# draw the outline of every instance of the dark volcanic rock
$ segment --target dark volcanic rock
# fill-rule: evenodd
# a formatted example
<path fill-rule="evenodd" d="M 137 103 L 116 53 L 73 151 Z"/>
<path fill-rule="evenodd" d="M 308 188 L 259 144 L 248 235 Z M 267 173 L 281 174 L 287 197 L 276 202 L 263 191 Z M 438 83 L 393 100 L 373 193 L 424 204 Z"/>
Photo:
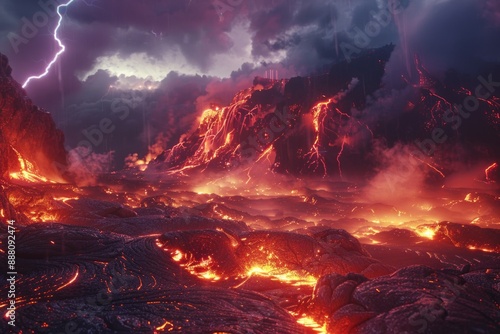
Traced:
<path fill-rule="evenodd" d="M 330 157 L 336 157 L 341 149 L 338 143 L 341 139 L 338 121 L 333 122 L 334 116 L 339 116 L 335 110 L 339 107 L 344 113 L 340 121 L 343 125 L 351 116 L 351 108 L 364 109 L 368 96 L 380 88 L 385 66 L 395 46 L 388 45 L 365 53 L 351 62 L 342 62 L 331 67 L 329 73 L 307 77 L 297 77 L 286 80 L 271 80 L 256 78 L 253 87 L 237 93 L 230 106 L 221 109 L 211 110 L 203 114 L 201 121 L 196 130 L 184 138 L 182 142 L 159 156 L 153 165 L 160 168 L 205 167 L 211 170 L 222 170 L 233 169 L 244 164 L 258 160 L 259 155 L 272 147 L 276 155 L 273 167 L 276 172 L 297 174 L 318 174 L 324 172 L 311 164 L 309 154 L 315 134 L 311 130 L 311 108 L 319 102 L 323 102 L 339 94 L 343 96 L 340 102 L 328 102 L 328 122 L 333 124 L 321 124 L 327 133 L 321 133 L 321 149 L 326 160 L 325 170 L 337 172 L 337 161 L 330 161 Z"/>
<path fill-rule="evenodd" d="M 50 114 L 35 106 L 18 83 L 11 76 L 12 70 L 8 63 L 8 58 L 0 53 L 0 153 L 2 157 L 0 164 L 0 177 L 7 178 L 8 172 L 19 171 L 21 168 L 18 155 L 33 165 L 33 169 L 39 171 L 40 175 L 56 178 L 60 178 L 58 169 L 52 162 L 57 162 L 62 166 L 66 166 L 66 152 L 64 148 L 64 136 L 61 131 L 57 130 L 54 122 Z"/>
<path fill-rule="evenodd" d="M 329 316 L 328 329 L 330 333 L 484 333 L 499 333 L 500 314 L 498 308 L 500 293 L 490 287 L 499 279 L 494 274 L 468 273 L 461 276 L 459 270 L 453 273 L 449 270 L 436 270 L 423 266 L 412 266 L 401 269 L 389 276 L 382 276 L 368 281 L 358 275 L 327 275 L 319 280 L 314 292 L 312 305 L 322 314 Z M 478 280 L 482 284 L 470 284 L 474 280 Z"/>
<path fill-rule="evenodd" d="M 22 269 L 16 280 L 16 293 L 21 296 L 16 305 L 16 330 L 39 333 L 67 333 L 69 327 L 82 333 L 153 333 L 161 331 L 179 333 L 309 333 L 306 329 L 298 324 L 287 312 L 265 296 L 236 288 L 226 289 L 204 283 L 194 276 L 190 275 L 161 248 L 157 246 L 155 237 L 131 238 L 94 229 L 53 224 L 34 224 L 17 232 L 17 266 Z M 7 253 L 0 253 L 0 277 L 5 281 Z M 0 285 L 0 304 L 7 303 L 7 285 Z M 5 320 L 0 325 L 0 332 L 6 333 L 10 330 Z M 0 225 L 2 244 L 7 234 L 5 226 Z M 173 242 L 176 235 L 164 236 Z M 206 233 L 204 238 L 210 238 L 210 234 Z"/>
<path fill-rule="evenodd" d="M 487 228 L 482 228 L 478 226 L 458 224 L 449 222 L 442 222 L 437 225 L 435 239 L 441 239 L 445 241 L 449 241 L 458 247 L 466 247 L 476 249 L 484 249 L 490 252 L 500 252 L 500 230 Z"/>

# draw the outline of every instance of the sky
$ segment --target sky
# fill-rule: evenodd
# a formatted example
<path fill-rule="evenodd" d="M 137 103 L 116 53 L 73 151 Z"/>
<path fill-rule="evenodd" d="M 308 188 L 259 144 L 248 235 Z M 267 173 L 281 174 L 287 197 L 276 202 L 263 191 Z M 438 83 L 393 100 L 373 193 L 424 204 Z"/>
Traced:
<path fill-rule="evenodd" d="M 161 136 L 163 145 L 170 145 L 192 126 L 200 112 L 211 103 L 227 104 L 238 90 L 249 87 L 255 75 L 265 76 L 266 71 L 278 71 L 279 78 L 321 72 L 327 65 L 354 57 L 364 50 L 392 43 L 397 45 L 388 67 L 387 80 L 391 77 L 411 76 L 410 62 L 417 53 L 427 67 L 438 76 L 450 68 L 473 73 L 486 64 L 500 61 L 500 2 L 496 0 L 138 0 L 73 0 L 71 4 L 59 12 L 63 17 L 58 35 L 66 48 L 45 78 L 31 81 L 25 90 L 35 103 L 52 113 L 57 124 L 65 132 L 69 149 L 75 147 L 85 138 L 84 131 L 98 125 L 103 117 L 113 116 L 113 100 L 125 101 L 132 113 L 124 120 L 114 120 L 117 128 L 92 149 L 100 153 L 114 150 L 120 162 L 127 153 L 123 150 L 143 151 Z M 54 6 L 70 0 L 2 0 L 0 11 L 0 51 L 9 57 L 15 79 L 22 84 L 30 75 L 41 74 L 59 48 L 52 35 L 59 20 Z"/>

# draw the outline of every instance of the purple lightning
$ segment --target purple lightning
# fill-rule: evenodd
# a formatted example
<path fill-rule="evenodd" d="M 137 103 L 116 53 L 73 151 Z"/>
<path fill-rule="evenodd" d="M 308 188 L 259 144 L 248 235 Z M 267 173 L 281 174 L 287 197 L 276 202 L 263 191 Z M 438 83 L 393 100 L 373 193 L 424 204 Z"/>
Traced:
<path fill-rule="evenodd" d="M 51 62 L 48 65 L 43 73 L 37 76 L 30 76 L 22 86 L 22 88 L 24 88 L 28 85 L 31 80 L 35 79 L 39 79 L 45 76 L 49 73 L 50 69 L 52 66 L 57 60 L 60 55 L 64 52 L 66 48 L 58 37 L 58 31 L 61 25 L 63 18 L 62 14 L 60 13 L 60 9 L 63 7 L 68 7 L 71 3 L 75 1 L 76 0 L 69 0 L 67 3 L 59 5 L 57 8 L 57 13 L 59 17 L 59 20 L 57 26 L 54 31 L 54 38 L 57 42 L 60 48 L 60 49 L 55 55 Z"/>

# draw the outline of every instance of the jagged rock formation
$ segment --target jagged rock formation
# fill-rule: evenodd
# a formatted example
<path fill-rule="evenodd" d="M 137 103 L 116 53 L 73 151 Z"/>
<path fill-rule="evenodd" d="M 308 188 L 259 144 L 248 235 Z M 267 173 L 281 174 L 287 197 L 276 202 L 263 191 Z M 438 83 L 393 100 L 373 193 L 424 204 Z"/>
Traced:
<path fill-rule="evenodd" d="M 423 266 L 411 266 L 399 270 L 391 275 L 369 280 L 360 275 L 352 274 L 344 276 L 335 274 L 322 277 L 317 283 L 310 307 L 323 316 L 328 316 L 327 329 L 331 334 L 390 333 L 498 333 L 500 317 L 498 306 L 500 295 L 498 284 L 498 270 L 468 272 L 469 268 L 461 270 L 436 270 Z"/>
<path fill-rule="evenodd" d="M 0 164 L 0 178 L 9 179 L 9 173 L 25 170 L 49 178 L 60 178 L 58 168 L 54 165 L 55 161 L 63 167 L 66 163 L 66 152 L 64 148 L 64 134 L 56 128 L 55 124 L 50 114 L 42 110 L 33 104 L 19 84 L 11 76 L 12 70 L 5 55 L 0 54 L 0 153 L 1 157 Z"/>
<path fill-rule="evenodd" d="M 343 148 L 342 138 L 366 131 L 365 135 L 369 135 L 370 130 L 358 119 L 359 115 L 351 114 L 351 107 L 361 111 L 366 105 L 367 97 L 380 87 L 386 64 L 394 47 L 390 45 L 370 52 L 348 63 L 344 62 L 332 66 L 328 73 L 309 77 L 297 77 L 287 80 L 271 80 L 257 77 L 254 81 L 254 86 L 239 93 L 235 96 L 230 106 L 206 110 L 202 116 L 198 129 L 184 139 L 181 143 L 159 156 L 156 161 L 163 168 L 206 168 L 214 170 L 230 170 L 247 163 L 255 162 L 263 152 L 268 152 L 271 148 L 276 154 L 273 169 L 279 172 L 297 174 L 316 174 L 333 171 L 337 165 L 335 158 Z M 310 111 L 315 105 L 324 102 L 326 107 L 316 112 Z"/>
<path fill-rule="evenodd" d="M 272 170 L 280 173 L 296 175 L 325 174 L 342 176 L 343 170 L 353 177 L 370 175 L 376 168 L 375 142 L 380 142 L 389 147 L 402 144 L 418 151 L 421 156 L 430 157 L 445 172 L 453 172 L 462 163 L 474 163 L 478 161 L 497 161 L 500 157 L 500 149 L 496 143 L 500 140 L 500 96 L 498 88 L 500 77 L 498 69 L 484 72 L 481 76 L 474 77 L 450 71 L 441 79 L 433 77 L 416 56 L 413 82 L 406 78 L 394 86 L 399 88 L 391 92 L 381 89 L 386 64 L 394 48 L 390 45 L 379 49 L 368 51 L 350 62 L 342 62 L 332 66 L 329 73 L 281 80 L 255 79 L 254 86 L 237 94 L 229 106 L 208 109 L 203 114 L 198 128 L 183 138 L 181 142 L 157 158 L 160 169 L 183 170 L 230 170 L 259 161 L 270 161 Z M 498 169 L 494 169 L 491 178 L 498 179 Z"/>

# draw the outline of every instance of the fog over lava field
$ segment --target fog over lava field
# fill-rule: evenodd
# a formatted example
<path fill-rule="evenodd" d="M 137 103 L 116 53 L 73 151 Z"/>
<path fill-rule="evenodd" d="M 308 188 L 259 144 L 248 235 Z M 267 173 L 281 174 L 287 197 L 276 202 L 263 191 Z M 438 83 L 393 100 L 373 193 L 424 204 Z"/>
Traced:
<path fill-rule="evenodd" d="M 0 125 L 0 279 L 8 283 L 0 286 L 1 333 L 496 333 L 500 331 L 500 51 L 496 38 L 500 35 L 500 7 L 495 1 L 299 0 L 132 1 L 42 0 L 38 2 L 7 1 L 0 11 Z"/>

